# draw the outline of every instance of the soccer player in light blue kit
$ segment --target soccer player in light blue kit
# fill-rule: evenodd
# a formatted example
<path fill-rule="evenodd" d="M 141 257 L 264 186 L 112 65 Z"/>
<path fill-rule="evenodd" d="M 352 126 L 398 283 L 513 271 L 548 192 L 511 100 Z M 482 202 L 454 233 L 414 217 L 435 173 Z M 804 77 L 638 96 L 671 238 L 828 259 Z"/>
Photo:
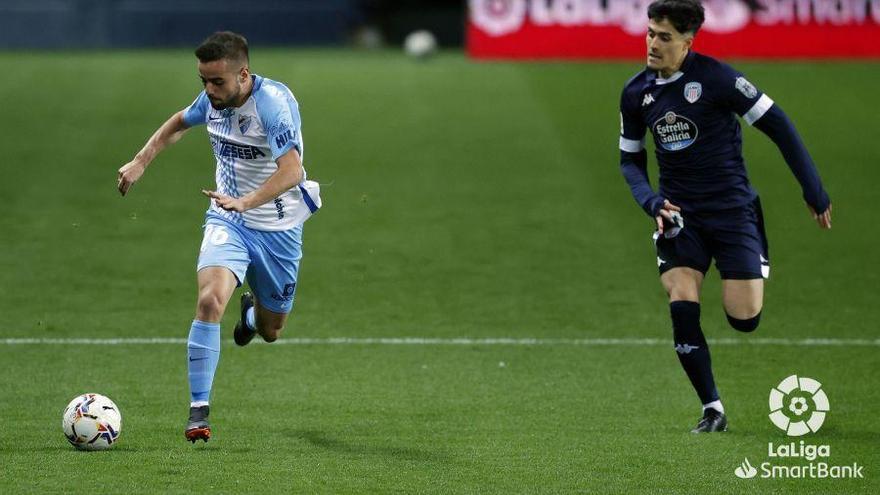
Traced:
<path fill-rule="evenodd" d="M 217 32 L 208 37 L 196 50 L 199 75 L 205 88 L 191 105 L 171 116 L 153 135 L 134 158 L 118 170 L 118 188 L 123 197 L 161 150 L 178 140 L 191 127 L 205 123 L 216 160 L 216 190 L 201 192 L 212 199 L 206 217 L 197 268 L 198 301 L 188 340 L 188 371 L 191 395 L 190 416 L 185 431 L 186 440 L 210 439 L 211 429 L 208 420 L 210 391 L 220 352 L 220 321 L 234 290 L 246 280 L 254 294 L 246 292 L 241 295 L 241 317 L 234 330 L 235 344 L 246 345 L 258 332 L 267 343 L 278 339 L 292 308 L 302 247 L 302 223 L 321 206 L 318 183 L 308 181 L 302 164 L 303 144 L 298 103 L 285 85 L 250 73 L 247 40 L 232 32 Z"/>

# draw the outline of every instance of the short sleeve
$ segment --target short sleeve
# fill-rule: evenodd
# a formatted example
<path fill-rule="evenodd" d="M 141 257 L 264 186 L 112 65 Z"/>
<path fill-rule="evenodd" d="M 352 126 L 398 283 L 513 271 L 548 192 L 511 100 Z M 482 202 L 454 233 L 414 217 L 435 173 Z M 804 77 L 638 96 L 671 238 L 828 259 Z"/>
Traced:
<path fill-rule="evenodd" d="M 256 99 L 258 115 L 266 132 L 268 143 L 272 152 L 273 161 L 294 147 L 302 155 L 302 145 L 300 129 L 301 123 L 297 102 L 287 88 L 268 85 L 264 83 Z"/>
<path fill-rule="evenodd" d="M 764 115 L 774 104 L 773 100 L 758 89 L 741 73 L 726 65 L 721 65 L 719 72 L 720 79 L 718 83 L 722 93 L 722 100 L 730 110 L 741 116 L 748 125 L 752 125 Z"/>
<path fill-rule="evenodd" d="M 619 144 L 620 150 L 632 153 L 638 152 L 644 149 L 645 145 L 645 140 L 646 128 L 641 117 L 641 112 L 634 99 L 625 88 L 621 96 L 620 109 L 620 137 Z"/>
<path fill-rule="evenodd" d="M 184 109 L 183 120 L 188 127 L 192 127 L 196 125 L 205 124 L 210 104 L 205 91 L 202 91 L 190 105 Z"/>

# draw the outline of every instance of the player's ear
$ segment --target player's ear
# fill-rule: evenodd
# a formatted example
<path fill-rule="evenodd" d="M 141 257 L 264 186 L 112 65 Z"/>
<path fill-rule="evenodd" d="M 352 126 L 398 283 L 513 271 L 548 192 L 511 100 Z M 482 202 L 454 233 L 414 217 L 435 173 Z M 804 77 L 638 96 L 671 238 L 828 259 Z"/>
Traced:
<path fill-rule="evenodd" d="M 689 50 L 692 48 L 692 47 L 694 39 L 694 34 L 690 33 L 685 36 L 685 42 L 684 40 L 685 48 Z"/>

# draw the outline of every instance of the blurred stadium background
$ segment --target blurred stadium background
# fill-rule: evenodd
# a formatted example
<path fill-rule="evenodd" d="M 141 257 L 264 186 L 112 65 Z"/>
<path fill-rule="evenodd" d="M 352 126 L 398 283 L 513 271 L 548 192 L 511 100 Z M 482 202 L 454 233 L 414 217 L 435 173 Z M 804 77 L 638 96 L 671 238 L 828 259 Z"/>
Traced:
<path fill-rule="evenodd" d="M 703 320 L 732 430 L 710 438 L 688 436 L 699 410 L 671 348 L 667 306 L 656 276 L 650 222 L 634 203 L 618 170 L 618 101 L 622 84 L 642 66 L 645 1 L 545 0 L 400 1 L 0 0 L 0 94 L 4 95 L 0 187 L 5 207 L 0 219 L 0 392 L 0 493 L 104 492 L 119 493 L 388 493 L 743 493 L 877 493 L 880 345 L 875 220 L 880 134 L 876 123 L 880 6 L 876 0 L 760 0 L 760 13 L 735 0 L 705 2 L 711 17 L 695 48 L 733 63 L 788 111 L 812 152 L 835 206 L 834 230 L 821 233 L 806 213 L 798 186 L 773 144 L 757 131 L 744 129 L 746 164 L 764 203 L 774 266 L 758 335 L 735 335 L 724 320 L 714 268 L 705 284 Z M 324 209 L 305 226 L 305 252 L 294 315 L 280 343 L 239 349 L 225 340 L 212 401 L 215 439 L 194 447 L 181 438 L 188 397 L 184 343 L 195 300 L 194 269 L 206 201 L 197 191 L 212 185 L 214 164 L 203 129 L 196 129 L 159 157 L 125 200 L 115 191 L 116 173 L 167 116 L 190 103 L 200 89 L 192 49 L 219 28 L 241 32 L 250 40 L 253 72 L 287 83 L 301 102 L 308 174 L 324 183 Z M 789 441 L 767 418 L 767 392 L 794 372 L 820 380 L 831 399 L 831 411 L 821 431 L 805 440 L 832 445 L 832 463 L 866 465 L 866 480 L 739 480 L 733 472 L 747 457 L 755 466 L 767 459 L 767 443 Z M 109 395 L 123 411 L 121 444 L 103 455 L 74 453 L 60 433 L 60 411 L 71 398 L 86 391 Z M 416 29 L 434 32 L 442 50 L 429 60 L 412 61 L 399 46 Z M 227 339 L 238 313 L 231 308 L 222 325 Z"/>

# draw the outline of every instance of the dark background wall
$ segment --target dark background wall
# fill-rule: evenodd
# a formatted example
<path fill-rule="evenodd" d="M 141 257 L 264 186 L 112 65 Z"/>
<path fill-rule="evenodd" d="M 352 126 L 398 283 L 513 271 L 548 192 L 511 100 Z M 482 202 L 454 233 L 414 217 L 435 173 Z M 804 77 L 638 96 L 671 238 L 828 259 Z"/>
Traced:
<path fill-rule="evenodd" d="M 0 48 L 79 48 L 192 46 L 214 31 L 224 29 L 244 33 L 251 43 L 266 45 L 336 45 L 348 43 L 363 29 L 372 29 L 388 42 L 397 43 L 411 30 L 425 28 L 433 30 L 443 45 L 457 45 L 463 43 L 464 1 L 315 0 L 0 0 Z"/>

